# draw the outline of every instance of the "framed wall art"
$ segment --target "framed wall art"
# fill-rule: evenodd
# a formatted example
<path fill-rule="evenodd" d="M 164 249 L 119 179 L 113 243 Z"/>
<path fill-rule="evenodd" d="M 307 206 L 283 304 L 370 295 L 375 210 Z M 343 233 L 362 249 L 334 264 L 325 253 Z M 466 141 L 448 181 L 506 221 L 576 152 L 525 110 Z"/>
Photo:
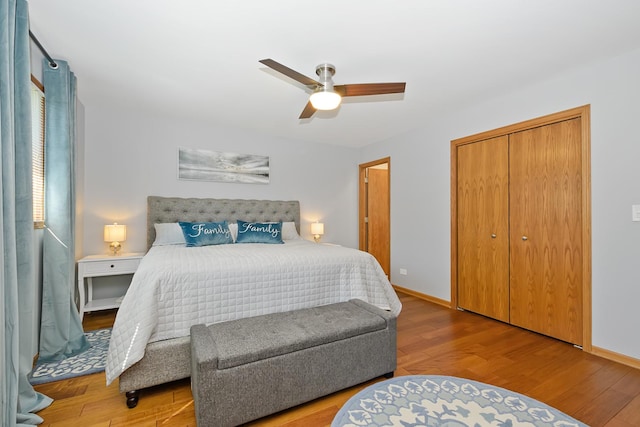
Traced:
<path fill-rule="evenodd" d="M 178 179 L 185 180 L 212 181 L 234 183 L 268 184 L 270 173 L 268 156 L 211 151 L 200 149 L 194 149 L 179 147 L 178 152 Z"/>

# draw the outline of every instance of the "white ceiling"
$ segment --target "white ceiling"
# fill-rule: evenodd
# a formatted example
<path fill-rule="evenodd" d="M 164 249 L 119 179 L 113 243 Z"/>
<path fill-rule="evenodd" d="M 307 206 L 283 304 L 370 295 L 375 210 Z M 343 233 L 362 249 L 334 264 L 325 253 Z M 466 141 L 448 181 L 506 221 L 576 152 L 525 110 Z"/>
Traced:
<path fill-rule="evenodd" d="M 157 0 L 29 0 L 31 29 L 53 57 L 68 60 L 78 79 L 78 93 L 89 114 L 92 106 L 105 104 L 193 118 L 295 140 L 359 147 L 421 127 L 429 115 L 499 94 L 597 60 L 640 48 L 640 0 L 327 0 L 314 2 L 298 0 L 243 0 L 239 1 Z M 385 95 L 346 99 L 336 112 L 319 112 L 308 120 L 297 119 L 309 97 L 302 86 L 257 62 L 268 57 L 315 79 L 315 66 L 326 61 L 336 66 L 335 84 L 407 81 L 405 96 Z"/>

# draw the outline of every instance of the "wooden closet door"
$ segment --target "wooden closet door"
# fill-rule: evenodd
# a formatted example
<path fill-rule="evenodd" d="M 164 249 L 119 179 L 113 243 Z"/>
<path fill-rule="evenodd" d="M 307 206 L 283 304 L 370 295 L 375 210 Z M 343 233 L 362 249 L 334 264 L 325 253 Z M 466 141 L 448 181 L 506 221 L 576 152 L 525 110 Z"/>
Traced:
<path fill-rule="evenodd" d="M 582 327 L 583 321 L 582 304 L 583 292 L 581 195 L 582 190 L 581 169 L 581 124 L 579 118 L 514 133 L 510 137 L 510 226 L 511 230 L 510 267 L 510 316 L 512 324 L 582 346 Z"/>
<path fill-rule="evenodd" d="M 457 153 L 458 162 L 457 169 L 458 259 L 458 307 L 507 322 L 509 321 L 509 255 L 508 170 L 508 135 L 460 146 Z"/>

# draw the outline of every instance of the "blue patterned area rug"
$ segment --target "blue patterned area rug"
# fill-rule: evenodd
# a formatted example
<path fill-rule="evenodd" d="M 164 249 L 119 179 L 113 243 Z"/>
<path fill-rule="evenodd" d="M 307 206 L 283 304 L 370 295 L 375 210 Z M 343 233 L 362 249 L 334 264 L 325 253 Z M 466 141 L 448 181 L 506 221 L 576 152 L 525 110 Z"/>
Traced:
<path fill-rule="evenodd" d="M 523 426 L 550 427 L 586 427 L 586 425 L 547 405 L 531 398 L 505 389 L 467 379 L 445 376 L 401 376 L 371 385 L 349 399 L 336 416 L 331 426 L 336 427 L 375 426 L 420 427 L 480 427 L 485 426 L 500 427 Z"/>
<path fill-rule="evenodd" d="M 61 361 L 42 363 L 38 362 L 29 376 L 29 380 L 32 385 L 47 383 L 95 373 L 104 371 L 106 359 L 112 328 L 106 328 L 97 330 L 85 332 L 87 338 L 91 345 L 89 349 L 82 353 Z"/>

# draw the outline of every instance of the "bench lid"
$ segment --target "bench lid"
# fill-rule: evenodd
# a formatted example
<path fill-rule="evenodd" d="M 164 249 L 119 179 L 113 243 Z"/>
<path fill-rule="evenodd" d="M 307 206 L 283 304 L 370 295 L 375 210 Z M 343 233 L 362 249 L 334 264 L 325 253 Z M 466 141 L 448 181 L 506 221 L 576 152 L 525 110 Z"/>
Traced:
<path fill-rule="evenodd" d="M 211 325 L 207 327 L 212 336 L 218 352 L 218 369 L 225 369 L 281 355 L 387 328 L 386 319 L 351 302 L 342 302 L 323 306 L 246 318 Z"/>

